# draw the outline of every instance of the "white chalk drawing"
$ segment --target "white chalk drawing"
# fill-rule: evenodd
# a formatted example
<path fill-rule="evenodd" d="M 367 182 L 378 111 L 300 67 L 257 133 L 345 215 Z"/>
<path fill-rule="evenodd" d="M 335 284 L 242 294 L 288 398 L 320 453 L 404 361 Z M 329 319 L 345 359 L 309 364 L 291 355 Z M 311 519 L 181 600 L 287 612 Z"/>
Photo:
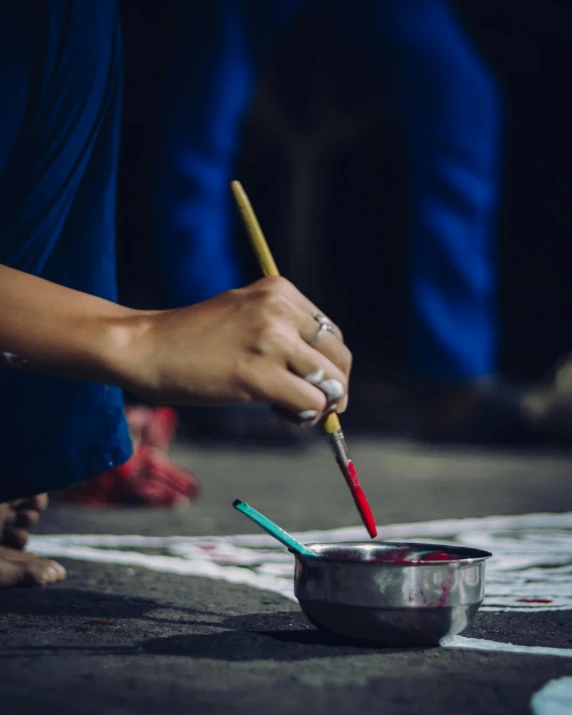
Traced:
<path fill-rule="evenodd" d="M 565 677 L 549 681 L 543 688 L 534 695 L 531 701 L 531 709 L 534 715 L 570 715 L 572 712 L 572 677 Z"/>
<path fill-rule="evenodd" d="M 572 513 L 554 514 L 545 513 L 514 516 L 493 516 L 484 518 L 444 520 L 386 526 L 380 529 L 379 539 L 433 541 L 479 547 L 492 551 L 494 555 L 487 565 L 486 597 L 482 609 L 486 611 L 552 611 L 572 609 Z M 42 555 L 143 567 L 160 572 L 200 576 L 249 586 L 278 593 L 287 598 L 294 599 L 292 578 L 293 558 L 280 544 L 265 533 L 215 537 L 148 537 L 136 535 L 65 535 L 33 536 L 29 549 Z M 324 531 L 297 533 L 296 537 L 304 543 L 363 540 L 365 532 L 361 526 Z M 152 554 L 145 553 L 146 548 L 161 552 Z"/>
<path fill-rule="evenodd" d="M 546 656 L 572 658 L 572 649 L 536 646 L 526 646 L 474 638 L 469 638 L 461 636 L 455 636 L 441 643 L 441 646 L 465 649 L 476 650 L 510 653 L 524 655 Z M 572 713 L 572 708 L 567 714 Z"/>
<path fill-rule="evenodd" d="M 494 516 L 482 518 L 445 520 L 383 526 L 378 538 L 382 540 L 410 540 L 458 544 L 491 550 L 494 554 L 487 566 L 486 596 L 482 609 L 490 611 L 547 611 L 572 610 L 572 513 L 552 514 L 545 513 L 516 516 Z M 137 535 L 82 535 L 70 534 L 35 536 L 30 539 L 29 549 L 43 555 L 127 566 L 136 566 L 163 573 L 205 577 L 277 593 L 291 600 L 296 600 L 293 591 L 293 557 L 272 537 L 261 533 L 211 537 L 149 537 Z M 444 647 L 528 655 L 572 658 L 572 649 L 527 646 L 456 636 L 443 643 Z M 293 534 L 302 543 L 364 540 L 364 530 L 362 526 Z M 539 715 L 560 715 L 562 710 L 546 708 L 534 710 Z M 542 705 L 553 692 L 546 691 Z"/>

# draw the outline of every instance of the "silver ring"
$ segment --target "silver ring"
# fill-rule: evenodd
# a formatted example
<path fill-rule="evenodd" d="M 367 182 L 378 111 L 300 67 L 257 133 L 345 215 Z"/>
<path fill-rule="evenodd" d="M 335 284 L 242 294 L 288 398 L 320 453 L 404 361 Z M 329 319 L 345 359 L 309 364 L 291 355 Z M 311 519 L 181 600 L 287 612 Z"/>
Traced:
<path fill-rule="evenodd" d="M 332 321 L 324 315 L 317 312 L 312 314 L 312 316 L 317 323 L 318 321 L 319 327 L 318 331 L 313 339 L 310 344 L 311 345 L 315 343 L 325 332 L 329 332 L 335 335 L 336 333 L 336 328 Z"/>

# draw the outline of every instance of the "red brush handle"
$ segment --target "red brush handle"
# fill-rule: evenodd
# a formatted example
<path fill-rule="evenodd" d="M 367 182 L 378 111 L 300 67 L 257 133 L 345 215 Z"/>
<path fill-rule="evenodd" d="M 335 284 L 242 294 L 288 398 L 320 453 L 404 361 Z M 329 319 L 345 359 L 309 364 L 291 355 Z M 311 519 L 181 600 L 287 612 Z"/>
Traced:
<path fill-rule="evenodd" d="M 346 465 L 339 458 L 337 462 L 348 485 L 361 518 L 371 539 L 377 537 L 377 530 L 375 520 L 370 506 L 363 490 L 359 483 L 359 479 L 351 458 Z"/>
<path fill-rule="evenodd" d="M 352 494 L 360 515 L 371 539 L 377 537 L 377 527 L 370 507 L 362 488 L 358 485 L 352 489 Z"/>

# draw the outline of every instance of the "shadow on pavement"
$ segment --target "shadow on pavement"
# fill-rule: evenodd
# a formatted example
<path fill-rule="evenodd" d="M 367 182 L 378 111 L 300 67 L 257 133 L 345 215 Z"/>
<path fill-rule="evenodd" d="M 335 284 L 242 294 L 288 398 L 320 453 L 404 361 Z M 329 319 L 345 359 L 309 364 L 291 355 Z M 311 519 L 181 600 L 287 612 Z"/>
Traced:
<path fill-rule="evenodd" d="M 0 660 L 19 654 L 30 654 L 45 652 L 81 652 L 92 655 L 167 655 L 228 661 L 244 661 L 267 660 L 291 661 L 364 654 L 403 652 L 402 649 L 382 649 L 366 644 L 359 644 L 316 629 L 300 611 L 267 612 L 227 617 L 215 612 L 170 605 L 153 599 L 68 588 L 47 589 L 13 589 L 0 592 L 0 613 L 49 619 L 56 631 L 107 633 L 106 642 L 95 642 L 91 636 L 86 638 L 86 645 L 73 643 L 60 645 L 56 643 L 32 644 L 20 646 L 8 645 L 0 649 Z M 125 627 L 131 619 L 159 623 L 175 634 L 139 641 L 135 632 L 130 636 L 136 640 L 129 643 L 113 643 L 115 632 L 125 634 Z M 153 615 L 153 612 L 171 608 L 189 614 L 192 618 L 171 619 Z M 202 633 L 189 632 L 191 626 L 200 626 Z M 208 634 L 204 632 L 205 627 L 214 630 Z M 34 631 L 35 625 L 31 623 L 28 627 Z"/>
<path fill-rule="evenodd" d="M 155 654 L 233 661 L 269 660 L 290 661 L 303 660 L 321 657 L 334 657 L 363 654 L 390 653 L 402 653 L 403 649 L 393 649 L 357 644 L 311 627 L 303 615 L 295 612 L 279 612 L 277 613 L 260 613 L 229 617 L 223 620 L 219 625 L 233 630 L 220 633 L 204 634 L 186 634 L 152 639 L 139 643 L 140 647 L 147 652 Z"/>
<path fill-rule="evenodd" d="M 0 613 L 6 614 L 30 615 L 62 618 L 66 616 L 108 620 L 139 619 L 153 620 L 164 624 L 189 625 L 199 624 L 204 625 L 203 621 L 173 620 L 154 617 L 148 614 L 154 611 L 172 608 L 193 615 L 217 616 L 221 615 L 208 611 L 178 606 L 174 607 L 167 603 L 145 598 L 114 594 L 107 594 L 95 591 L 65 588 L 56 588 L 44 589 L 19 588 L 0 591 Z"/>

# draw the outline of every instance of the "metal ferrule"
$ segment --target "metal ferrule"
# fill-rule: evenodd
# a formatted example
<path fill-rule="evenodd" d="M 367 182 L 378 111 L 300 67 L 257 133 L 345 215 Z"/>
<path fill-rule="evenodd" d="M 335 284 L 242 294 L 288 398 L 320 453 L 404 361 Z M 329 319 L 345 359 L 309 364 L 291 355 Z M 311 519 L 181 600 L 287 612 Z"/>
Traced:
<path fill-rule="evenodd" d="M 327 435 L 329 444 L 337 460 L 346 467 L 350 459 L 348 450 L 342 430 L 337 430 Z"/>

